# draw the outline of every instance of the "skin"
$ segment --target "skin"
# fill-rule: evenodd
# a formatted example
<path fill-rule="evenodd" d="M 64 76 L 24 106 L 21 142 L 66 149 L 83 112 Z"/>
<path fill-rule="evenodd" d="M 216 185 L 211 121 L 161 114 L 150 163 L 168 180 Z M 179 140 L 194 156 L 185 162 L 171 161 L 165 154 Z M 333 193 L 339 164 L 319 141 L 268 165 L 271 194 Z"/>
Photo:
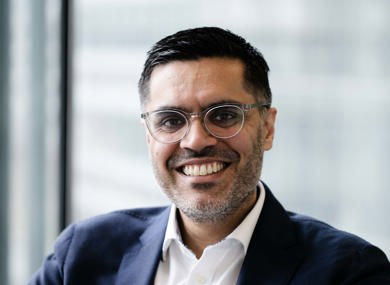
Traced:
<path fill-rule="evenodd" d="M 206 247 L 221 240 L 234 230 L 253 207 L 257 199 L 256 186 L 260 178 L 264 151 L 271 149 L 273 141 L 276 109 L 272 108 L 261 115 L 257 109 L 248 111 L 243 129 L 235 137 L 227 139 L 217 139 L 207 132 L 198 118 L 191 119 L 191 127 L 188 134 L 178 143 L 170 144 L 159 143 L 146 131 L 146 137 L 154 172 L 157 180 L 165 193 L 178 208 L 178 219 L 183 241 L 199 258 Z M 189 112 L 199 112 L 212 104 L 221 102 L 256 103 L 255 98 L 245 86 L 243 81 L 244 67 L 241 60 L 221 58 L 206 58 L 192 61 L 175 61 L 156 67 L 151 74 L 149 99 L 145 105 L 145 111 L 151 111 L 167 107 L 179 108 Z M 219 172 L 203 176 L 187 176 L 182 171 L 183 165 L 197 165 L 208 164 L 221 161 L 225 167 Z"/>

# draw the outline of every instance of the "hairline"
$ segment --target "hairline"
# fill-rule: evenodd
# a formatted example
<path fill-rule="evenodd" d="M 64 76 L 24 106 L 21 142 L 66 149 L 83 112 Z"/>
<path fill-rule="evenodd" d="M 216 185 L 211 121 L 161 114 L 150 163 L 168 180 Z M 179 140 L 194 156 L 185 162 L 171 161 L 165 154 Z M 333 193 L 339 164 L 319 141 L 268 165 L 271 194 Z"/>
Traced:
<path fill-rule="evenodd" d="M 197 56 L 196 58 L 180 59 L 174 59 L 168 60 L 164 62 L 158 63 L 154 65 L 150 68 L 150 72 L 143 82 L 142 86 L 140 86 L 139 91 L 141 99 L 141 108 L 144 112 L 146 106 L 150 99 L 150 83 L 153 73 L 157 67 L 165 66 L 171 63 L 178 62 L 192 62 L 199 61 L 203 59 L 227 59 L 239 61 L 243 67 L 243 72 L 242 76 L 243 82 L 243 88 L 247 91 L 253 96 L 257 103 L 259 103 L 263 100 L 267 100 L 267 96 L 264 93 L 267 91 L 255 87 L 248 78 L 249 72 L 248 67 L 244 60 L 238 56 L 233 56 L 225 55 L 227 56 L 218 55 L 212 56 Z"/>

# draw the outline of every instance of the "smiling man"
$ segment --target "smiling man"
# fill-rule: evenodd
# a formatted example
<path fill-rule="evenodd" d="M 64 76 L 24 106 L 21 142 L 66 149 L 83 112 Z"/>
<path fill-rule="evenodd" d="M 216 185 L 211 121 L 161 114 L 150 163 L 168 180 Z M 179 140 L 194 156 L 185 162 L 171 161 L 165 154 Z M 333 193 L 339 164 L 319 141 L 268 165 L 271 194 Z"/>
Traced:
<path fill-rule="evenodd" d="M 189 248 L 199 259 L 207 246 L 218 243 L 231 233 L 251 210 L 257 201 L 257 186 L 260 176 L 263 152 L 272 147 L 276 110 L 265 103 L 265 98 L 253 96 L 244 83 L 244 65 L 240 60 L 228 58 L 213 57 L 196 60 L 175 61 L 156 67 L 151 75 L 147 102 L 143 104 L 145 110 L 153 110 L 144 116 L 149 130 L 147 137 L 155 175 L 161 187 L 177 208 L 182 237 Z M 177 133 L 174 142 L 171 135 Z M 164 140 L 166 135 L 171 141 Z"/>
<path fill-rule="evenodd" d="M 268 79 L 268 66 L 262 55 L 241 37 L 220 28 L 208 27 L 181 31 L 157 42 L 149 52 L 139 84 L 143 123 L 155 176 L 162 189 L 172 202 L 171 206 L 118 211 L 69 226 L 60 236 L 53 251 L 29 284 L 124 284 L 147 285 L 208 284 L 212 285 L 255 284 L 333 285 L 338 284 L 380 285 L 390 284 L 390 263 L 381 250 L 358 237 L 338 230 L 320 221 L 286 211 L 274 197 L 269 188 L 260 180 L 264 152 L 272 148 L 277 110 L 271 105 L 272 97 Z"/>

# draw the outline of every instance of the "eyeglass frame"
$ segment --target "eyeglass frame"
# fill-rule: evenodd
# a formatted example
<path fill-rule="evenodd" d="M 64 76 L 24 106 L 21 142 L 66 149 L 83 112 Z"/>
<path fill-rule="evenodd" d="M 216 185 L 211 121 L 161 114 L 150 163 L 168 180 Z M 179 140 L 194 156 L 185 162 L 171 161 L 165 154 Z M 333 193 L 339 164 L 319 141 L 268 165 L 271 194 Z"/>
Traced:
<path fill-rule="evenodd" d="M 260 108 L 271 109 L 271 103 L 254 103 L 250 104 L 232 103 L 223 103 L 210 106 L 206 108 L 200 112 L 187 112 L 181 109 L 174 108 L 158 109 L 158 110 L 141 113 L 141 117 L 146 123 L 147 128 L 151 136 L 157 141 L 164 144 L 172 144 L 180 142 L 187 135 L 190 130 L 192 121 L 191 118 L 196 117 L 200 119 L 204 128 L 209 134 L 218 139 L 228 139 L 233 137 L 239 134 L 245 124 L 246 114 L 249 111 L 256 108 Z M 167 111 L 173 111 L 178 113 L 182 115 L 186 120 L 187 128 L 184 134 L 178 139 L 174 141 L 170 142 L 164 142 L 159 140 L 153 133 L 149 124 L 149 116 L 154 113 L 164 112 Z M 204 119 L 211 110 L 221 107 L 236 107 L 242 110 L 243 116 L 242 122 L 240 127 L 233 135 L 225 137 L 215 135 L 213 132 L 211 132 L 204 121 Z"/>

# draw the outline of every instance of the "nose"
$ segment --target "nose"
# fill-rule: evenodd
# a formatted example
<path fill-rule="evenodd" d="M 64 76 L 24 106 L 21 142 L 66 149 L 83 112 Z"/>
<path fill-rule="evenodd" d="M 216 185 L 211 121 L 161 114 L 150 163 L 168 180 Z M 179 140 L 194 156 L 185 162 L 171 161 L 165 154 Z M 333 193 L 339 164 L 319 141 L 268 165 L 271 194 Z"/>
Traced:
<path fill-rule="evenodd" d="M 193 118 L 189 128 L 188 132 L 184 138 L 180 142 L 180 147 L 190 149 L 198 152 L 202 150 L 206 147 L 215 145 L 217 143 L 217 139 L 207 131 L 199 118 Z"/>

